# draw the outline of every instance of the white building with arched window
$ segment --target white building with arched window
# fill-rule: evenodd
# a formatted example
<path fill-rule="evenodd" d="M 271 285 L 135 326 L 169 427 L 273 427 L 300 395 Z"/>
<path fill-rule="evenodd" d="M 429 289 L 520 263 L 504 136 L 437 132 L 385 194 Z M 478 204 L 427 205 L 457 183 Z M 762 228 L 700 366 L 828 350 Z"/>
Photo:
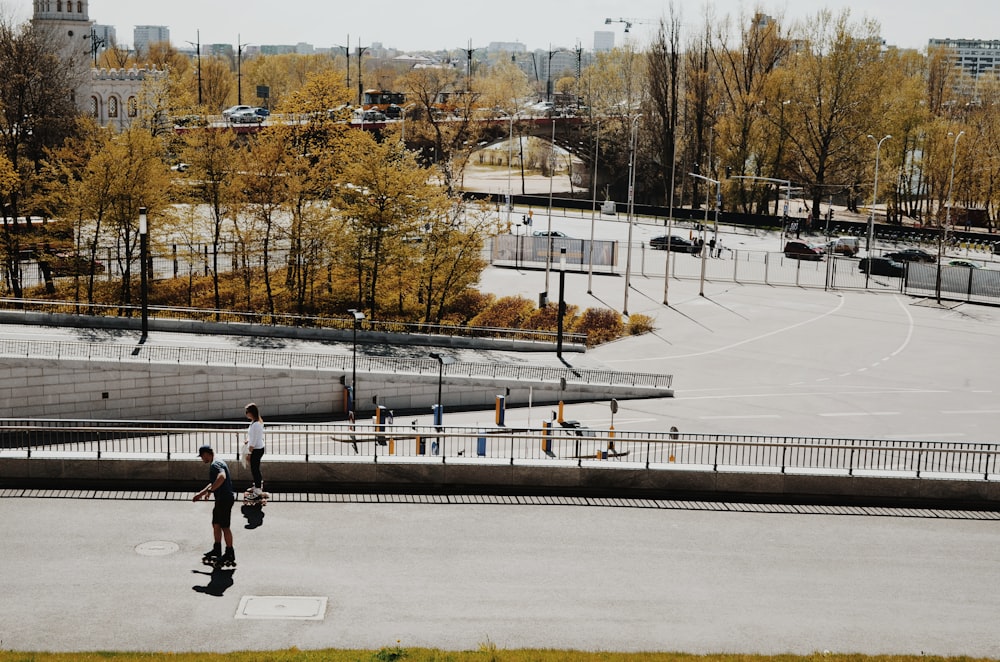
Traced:
<path fill-rule="evenodd" d="M 145 80 L 165 76 L 166 72 L 155 69 L 138 68 L 124 69 L 96 69 L 91 66 L 94 44 L 93 22 L 89 17 L 88 0 L 33 0 L 32 25 L 48 32 L 55 43 L 61 42 L 60 53 L 79 70 L 79 82 L 74 99 L 80 109 L 94 118 L 102 126 L 113 126 L 120 129 L 128 127 L 138 116 L 140 108 L 140 92 Z"/>

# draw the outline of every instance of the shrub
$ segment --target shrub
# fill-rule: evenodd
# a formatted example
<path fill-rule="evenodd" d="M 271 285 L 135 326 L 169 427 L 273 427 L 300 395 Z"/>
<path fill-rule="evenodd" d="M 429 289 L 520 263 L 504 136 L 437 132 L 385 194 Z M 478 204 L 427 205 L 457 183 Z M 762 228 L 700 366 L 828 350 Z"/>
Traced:
<path fill-rule="evenodd" d="M 483 311 L 470 320 L 469 326 L 480 327 L 524 328 L 524 324 L 531 314 L 535 304 L 530 300 L 520 296 L 509 296 L 498 299 Z"/>
<path fill-rule="evenodd" d="M 652 318 L 648 316 L 640 314 L 634 314 L 630 316 L 627 331 L 629 335 L 640 335 L 651 332 L 655 329 Z"/>
<path fill-rule="evenodd" d="M 624 327 L 619 313 L 613 310 L 600 308 L 596 309 L 590 308 L 585 311 L 576 322 L 573 330 L 578 333 L 585 333 L 587 337 L 587 345 L 592 346 L 613 340 L 622 335 Z"/>

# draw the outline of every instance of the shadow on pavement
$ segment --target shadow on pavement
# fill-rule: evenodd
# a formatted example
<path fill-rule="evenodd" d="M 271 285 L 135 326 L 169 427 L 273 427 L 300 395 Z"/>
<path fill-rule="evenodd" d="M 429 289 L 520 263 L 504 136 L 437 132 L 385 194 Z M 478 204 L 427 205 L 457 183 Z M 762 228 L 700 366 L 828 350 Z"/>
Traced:
<path fill-rule="evenodd" d="M 236 569 L 213 569 L 211 572 L 198 570 L 191 571 L 196 574 L 209 575 L 210 579 L 209 583 L 204 586 L 197 585 L 192 587 L 194 591 L 218 597 L 222 596 L 228 588 L 234 584 L 233 575 Z"/>

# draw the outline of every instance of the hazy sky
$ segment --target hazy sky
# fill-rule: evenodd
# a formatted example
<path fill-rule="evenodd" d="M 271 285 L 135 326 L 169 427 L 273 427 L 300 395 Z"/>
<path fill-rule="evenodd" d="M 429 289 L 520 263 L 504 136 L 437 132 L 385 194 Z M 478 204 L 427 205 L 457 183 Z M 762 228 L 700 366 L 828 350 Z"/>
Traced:
<path fill-rule="evenodd" d="M 131 45 L 134 25 L 164 25 L 170 28 L 171 40 L 178 47 L 197 40 L 196 31 L 200 29 L 201 43 L 236 43 L 238 38 L 246 44 L 294 44 L 302 41 L 318 47 L 343 45 L 349 34 L 352 47 L 376 42 L 403 50 L 435 50 L 468 46 L 485 47 L 490 41 L 521 42 L 530 50 L 579 45 L 590 50 L 595 30 L 615 30 L 617 44 L 622 44 L 624 24 L 605 25 L 605 18 L 637 20 L 629 35 L 641 45 L 648 42 L 658 20 L 666 14 L 669 3 L 662 0 L 509 0 L 490 2 L 479 0 L 437 0 L 431 3 L 414 0 L 170 0 L 151 2 L 136 0 L 90 0 L 90 18 L 98 23 L 116 26 L 119 42 Z M 932 37 L 1000 39 L 1000 0 L 871 0 L 864 2 L 841 0 L 762 0 L 756 3 L 737 0 L 677 0 L 685 30 L 697 30 L 707 9 L 717 17 L 749 15 L 758 7 L 771 16 L 784 17 L 786 22 L 802 20 L 825 8 L 837 11 L 850 6 L 853 18 L 871 17 L 881 24 L 883 37 L 889 45 L 922 49 Z M 19 19 L 31 18 L 31 0 L 0 0 Z"/>

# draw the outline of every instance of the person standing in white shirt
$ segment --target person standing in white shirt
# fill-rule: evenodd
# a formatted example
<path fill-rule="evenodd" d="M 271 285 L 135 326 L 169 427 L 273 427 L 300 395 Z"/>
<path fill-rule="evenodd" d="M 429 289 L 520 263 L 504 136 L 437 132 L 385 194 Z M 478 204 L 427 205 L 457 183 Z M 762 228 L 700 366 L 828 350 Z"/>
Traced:
<path fill-rule="evenodd" d="M 249 462 L 253 480 L 253 485 L 250 497 L 256 499 L 261 497 L 263 481 L 260 468 L 261 460 L 265 451 L 263 420 L 260 415 L 258 407 L 255 403 L 248 403 L 245 408 L 245 415 L 251 422 L 247 432 L 246 442 L 249 452 Z"/>

